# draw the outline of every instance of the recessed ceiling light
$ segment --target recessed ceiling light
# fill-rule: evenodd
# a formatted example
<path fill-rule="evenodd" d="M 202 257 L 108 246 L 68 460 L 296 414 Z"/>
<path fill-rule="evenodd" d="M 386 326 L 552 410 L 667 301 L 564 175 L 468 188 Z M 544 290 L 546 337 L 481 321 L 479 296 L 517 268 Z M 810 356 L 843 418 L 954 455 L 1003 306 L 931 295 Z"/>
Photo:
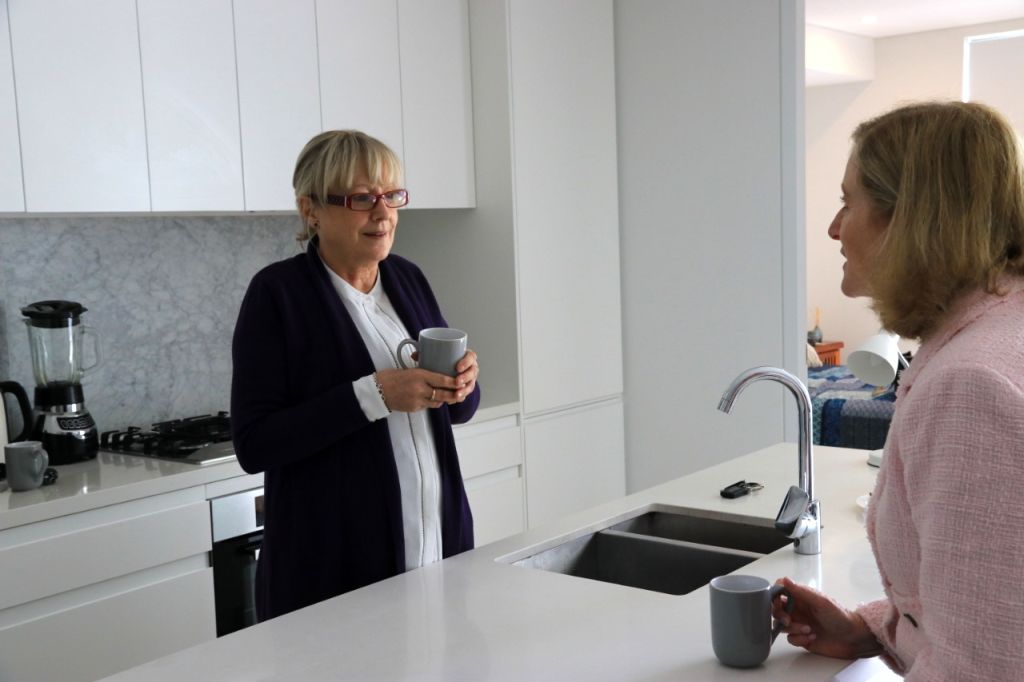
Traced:
<path fill-rule="evenodd" d="M 878 20 L 877 15 L 870 14 L 872 15 L 866 15 L 862 16 L 861 21 L 862 23 L 867 25 L 876 24 Z"/>

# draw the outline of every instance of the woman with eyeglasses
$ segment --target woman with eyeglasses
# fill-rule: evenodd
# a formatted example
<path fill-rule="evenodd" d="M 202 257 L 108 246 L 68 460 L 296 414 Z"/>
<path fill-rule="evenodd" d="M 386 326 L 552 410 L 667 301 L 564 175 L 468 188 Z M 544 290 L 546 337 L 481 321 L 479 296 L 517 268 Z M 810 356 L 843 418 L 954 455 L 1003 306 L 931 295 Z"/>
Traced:
<path fill-rule="evenodd" d="M 827 233 L 842 244 L 844 295 L 869 297 L 884 327 L 906 337 L 921 339 L 920 349 L 900 380 L 895 411 L 865 524 L 886 595 L 883 599 L 848 610 L 816 590 L 784 580 L 795 605 L 789 616 L 776 604 L 776 615 L 788 629 L 790 642 L 812 652 L 844 659 L 880 655 L 909 681 L 1024 680 L 1024 512 L 1017 483 L 1024 477 L 1024 162 L 1016 131 L 994 110 L 976 103 L 936 102 L 904 106 L 858 125 L 842 185 L 842 204 Z"/>
<path fill-rule="evenodd" d="M 358 131 L 328 131 L 311 138 L 299 155 L 292 180 L 302 224 L 297 239 L 308 244 L 304 254 L 270 265 L 254 276 L 242 303 L 234 334 L 231 409 L 233 439 L 239 463 L 249 473 L 264 472 L 265 510 L 264 535 L 256 576 L 257 615 L 262 621 L 472 548 L 473 525 L 452 433 L 452 424 L 467 422 L 476 411 L 480 396 L 477 355 L 470 349 L 457 364 L 455 378 L 421 369 L 400 369 L 395 352 L 402 339 L 416 337 L 422 328 L 447 326 L 425 276 L 412 262 L 391 253 L 400 208 L 409 202 L 397 156 L 383 142 Z"/>

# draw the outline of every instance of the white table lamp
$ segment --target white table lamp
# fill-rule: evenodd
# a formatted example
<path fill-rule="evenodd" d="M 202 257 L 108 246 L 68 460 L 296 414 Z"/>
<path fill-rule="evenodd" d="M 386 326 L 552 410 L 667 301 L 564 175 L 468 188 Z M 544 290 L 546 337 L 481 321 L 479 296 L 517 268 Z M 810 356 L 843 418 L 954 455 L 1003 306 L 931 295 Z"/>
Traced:
<path fill-rule="evenodd" d="M 898 346 L 899 336 L 883 330 L 863 343 L 860 347 L 848 356 L 847 365 L 852 373 L 859 379 L 865 383 L 877 386 L 889 386 L 895 379 L 898 367 L 907 367 L 908 363 L 899 350 Z"/>
<path fill-rule="evenodd" d="M 866 341 L 848 356 L 847 365 L 852 373 L 859 379 L 868 384 L 878 386 L 889 386 L 895 379 L 898 367 L 907 368 L 909 364 L 898 348 L 899 335 L 883 330 Z M 868 464 L 877 468 L 881 464 L 884 448 L 868 452 Z"/>

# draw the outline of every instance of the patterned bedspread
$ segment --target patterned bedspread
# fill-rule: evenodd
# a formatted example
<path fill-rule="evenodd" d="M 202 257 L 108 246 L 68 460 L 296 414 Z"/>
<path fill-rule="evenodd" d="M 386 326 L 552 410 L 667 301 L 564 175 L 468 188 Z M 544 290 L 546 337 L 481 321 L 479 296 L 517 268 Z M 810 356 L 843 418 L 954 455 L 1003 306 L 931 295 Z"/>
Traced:
<path fill-rule="evenodd" d="M 812 400 L 814 440 L 815 444 L 868 449 L 878 449 L 883 447 L 895 406 L 895 392 L 892 388 L 882 389 L 861 382 L 844 366 L 825 366 L 808 369 L 808 389 Z"/>

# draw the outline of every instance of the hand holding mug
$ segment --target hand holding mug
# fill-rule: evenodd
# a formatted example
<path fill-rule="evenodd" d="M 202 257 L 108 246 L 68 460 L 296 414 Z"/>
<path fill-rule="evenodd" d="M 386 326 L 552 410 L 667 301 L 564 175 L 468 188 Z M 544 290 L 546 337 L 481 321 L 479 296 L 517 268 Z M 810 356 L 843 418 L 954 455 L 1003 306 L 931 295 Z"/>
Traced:
<path fill-rule="evenodd" d="M 787 598 L 775 601 L 774 614 L 788 634 L 789 643 L 817 654 L 844 659 L 851 659 L 879 654 L 883 648 L 862 618 L 857 614 L 843 607 L 826 595 L 812 588 L 793 583 L 790 579 L 784 578 L 775 583 L 786 591 Z"/>
<path fill-rule="evenodd" d="M 393 412 L 417 412 L 423 409 L 440 407 L 456 391 L 455 378 L 422 369 L 413 368 L 411 369 L 394 369 L 377 371 L 375 376 L 387 408 Z"/>
<path fill-rule="evenodd" d="M 455 404 L 463 401 L 474 391 L 479 372 L 479 366 L 476 353 L 467 348 L 468 337 L 466 333 L 460 330 L 440 327 L 423 329 L 419 334 L 418 340 L 406 339 L 400 343 L 396 351 L 399 363 L 403 368 L 412 369 L 406 362 L 403 352 L 407 345 L 417 349 L 412 354 L 413 359 L 418 360 L 418 368 L 442 375 L 451 381 L 435 378 L 426 380 L 434 391 L 430 402 L 436 402 L 435 407 L 442 403 Z"/>

